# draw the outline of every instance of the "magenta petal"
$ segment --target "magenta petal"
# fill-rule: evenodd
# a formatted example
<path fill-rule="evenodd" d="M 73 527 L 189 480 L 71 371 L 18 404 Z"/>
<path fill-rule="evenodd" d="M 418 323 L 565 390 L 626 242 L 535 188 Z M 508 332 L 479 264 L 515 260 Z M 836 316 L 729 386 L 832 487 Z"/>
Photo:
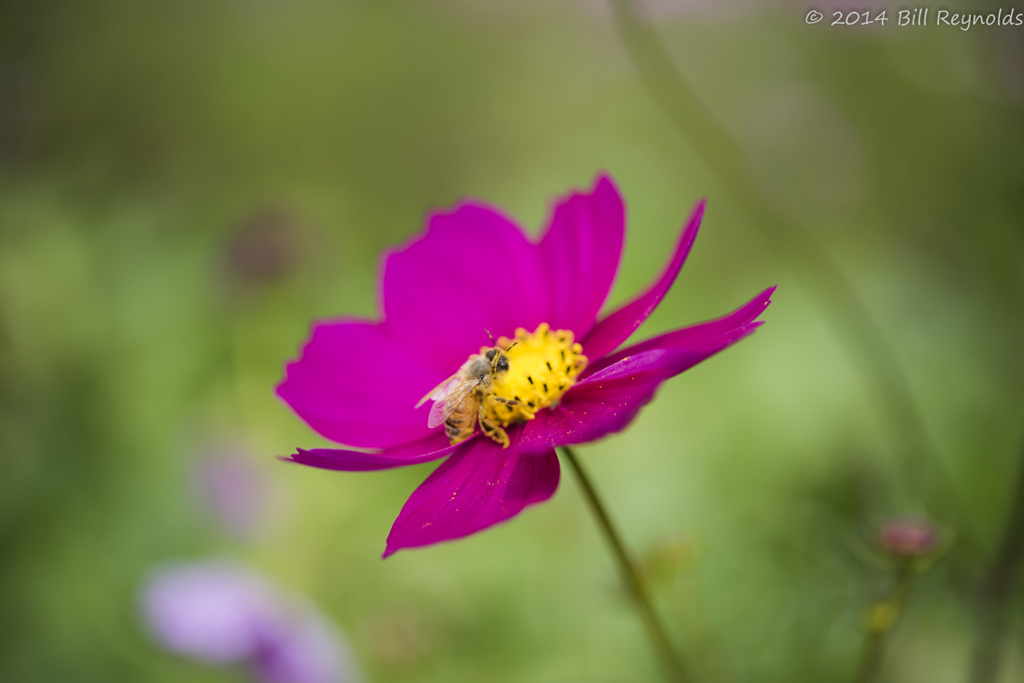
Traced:
<path fill-rule="evenodd" d="M 589 358 L 598 358 L 615 350 L 644 322 L 659 304 L 674 282 L 684 263 L 692 246 L 699 229 L 705 206 L 705 200 L 700 200 L 694 209 L 682 233 L 673 256 L 659 278 L 646 292 L 598 322 L 582 341 L 584 352 Z"/>
<path fill-rule="evenodd" d="M 278 395 L 316 431 L 327 439 L 352 446 L 367 448 L 385 448 L 422 439 L 430 434 L 427 425 L 428 408 L 414 409 L 415 404 L 445 377 L 444 373 L 412 360 L 413 352 L 393 340 L 380 325 L 364 321 L 341 321 L 317 324 L 299 359 L 286 367 L 286 378 L 277 388 Z"/>
<path fill-rule="evenodd" d="M 496 336 L 512 336 L 517 326 L 532 329 L 543 320 L 546 303 L 545 281 L 536 246 L 530 243 L 518 227 L 495 210 L 475 204 L 464 204 L 452 212 L 430 216 L 428 231 L 401 249 L 386 255 L 382 288 L 385 325 L 394 336 L 415 352 L 415 364 L 429 364 L 448 375 L 454 373 L 467 358 L 489 342 L 486 329 Z"/>
<path fill-rule="evenodd" d="M 518 453 L 515 443 L 517 434 L 510 434 L 514 443 L 507 450 L 489 439 L 483 438 L 461 444 L 449 459 L 445 462 L 412 493 L 395 522 L 387 539 L 385 558 L 401 549 L 428 545 L 469 535 L 515 516 L 527 506 L 547 500 L 557 489 L 559 478 L 558 460 L 553 450 L 527 455 Z"/>
<path fill-rule="evenodd" d="M 590 331 L 612 287 L 619 264 L 625 236 L 625 208 L 620 195 L 609 177 L 602 175 L 597 180 L 590 194 L 573 193 L 557 205 L 547 231 L 539 246 L 548 280 L 548 305 L 546 322 L 554 329 L 571 329 L 580 340 Z"/>
<path fill-rule="evenodd" d="M 559 406 L 539 413 L 535 419 L 526 424 L 519 445 L 520 450 L 530 452 L 561 445 L 589 442 L 622 430 L 633 420 L 641 408 L 652 400 L 657 389 L 662 382 L 688 369 L 752 333 L 762 323 L 754 322 L 718 336 L 712 343 L 700 348 L 654 348 L 624 357 L 616 363 L 597 372 L 573 387 L 567 392 Z"/>
<path fill-rule="evenodd" d="M 689 348 L 699 348 L 712 343 L 721 335 L 750 323 L 760 316 L 771 302 L 771 297 L 776 288 L 773 286 L 763 291 L 737 310 L 723 317 L 671 332 L 655 337 L 599 359 L 584 370 L 582 378 L 585 379 L 604 368 L 616 363 L 626 356 L 635 355 L 650 349 Z"/>
<path fill-rule="evenodd" d="M 450 445 L 442 431 L 438 431 L 429 438 L 416 442 L 377 452 L 366 452 L 342 449 L 299 449 L 291 457 L 282 459 L 317 468 L 340 471 L 371 471 L 424 463 L 449 455 L 455 450 L 456 446 Z"/>

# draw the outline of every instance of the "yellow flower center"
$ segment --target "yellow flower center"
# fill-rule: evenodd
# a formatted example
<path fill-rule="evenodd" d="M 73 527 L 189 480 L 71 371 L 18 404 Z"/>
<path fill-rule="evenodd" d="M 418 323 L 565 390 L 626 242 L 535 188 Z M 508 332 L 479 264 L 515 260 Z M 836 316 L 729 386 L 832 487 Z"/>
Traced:
<path fill-rule="evenodd" d="M 483 403 L 484 416 L 506 427 L 511 423 L 534 419 L 537 411 L 555 404 L 574 383 L 587 364 L 581 345 L 574 342 L 573 332 L 565 330 L 552 331 L 547 323 L 542 323 L 532 334 L 521 328 L 516 330 L 514 341 L 502 336 L 497 345 L 504 350 L 509 362 L 509 370 L 498 377 L 493 386 L 493 395 L 516 404 L 511 406 L 487 396 Z"/>

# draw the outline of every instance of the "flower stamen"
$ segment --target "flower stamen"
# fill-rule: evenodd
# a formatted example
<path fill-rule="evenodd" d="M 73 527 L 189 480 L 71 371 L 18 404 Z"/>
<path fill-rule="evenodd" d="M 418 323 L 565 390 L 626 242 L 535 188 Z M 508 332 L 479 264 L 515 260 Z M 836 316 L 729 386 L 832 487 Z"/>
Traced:
<path fill-rule="evenodd" d="M 541 323 L 532 334 L 521 328 L 516 330 L 514 339 L 500 337 L 498 344 L 508 358 L 509 370 L 496 378 L 490 395 L 484 397 L 481 410 L 484 417 L 505 427 L 513 423 L 532 420 L 538 411 L 557 404 L 563 394 L 572 387 L 588 362 L 579 343 L 574 343 L 573 332 L 566 330 L 551 330 L 547 323 Z"/>

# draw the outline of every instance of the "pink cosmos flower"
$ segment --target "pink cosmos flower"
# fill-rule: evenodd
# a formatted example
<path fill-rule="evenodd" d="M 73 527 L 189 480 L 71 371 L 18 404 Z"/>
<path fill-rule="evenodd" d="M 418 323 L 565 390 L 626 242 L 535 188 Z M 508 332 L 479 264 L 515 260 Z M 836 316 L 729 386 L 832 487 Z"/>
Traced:
<path fill-rule="evenodd" d="M 513 517 L 529 505 L 549 499 L 558 486 L 560 469 L 554 447 L 589 442 L 624 429 L 653 397 L 660 384 L 753 333 L 775 287 L 769 288 L 729 315 L 617 350 L 656 308 L 673 283 L 695 241 L 705 204 L 698 202 L 663 272 L 645 292 L 613 313 L 597 318 L 615 280 L 625 237 L 625 205 L 610 177 L 599 176 L 590 192 L 574 192 L 557 203 L 546 231 L 536 242 L 496 209 L 472 201 L 430 216 L 427 231 L 399 249 L 384 253 L 380 320 L 342 319 L 316 323 L 298 361 L 290 363 L 276 393 L 321 436 L 357 449 L 299 449 L 289 459 L 302 464 L 331 470 L 368 471 L 446 459 L 410 496 L 390 531 L 384 558 L 397 551 L 463 537 Z M 450 410 L 454 383 L 445 381 L 472 366 L 485 357 L 475 395 L 459 407 L 461 432 L 436 426 L 446 404 Z M 417 405 L 426 394 L 435 405 Z M 502 335 L 495 344 L 487 335 Z"/>

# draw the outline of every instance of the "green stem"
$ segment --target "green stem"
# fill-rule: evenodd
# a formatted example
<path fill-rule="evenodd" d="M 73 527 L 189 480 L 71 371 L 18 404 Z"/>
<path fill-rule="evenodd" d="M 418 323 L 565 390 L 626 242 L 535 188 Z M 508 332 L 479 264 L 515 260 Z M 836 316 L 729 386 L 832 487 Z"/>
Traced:
<path fill-rule="evenodd" d="M 904 561 L 897 570 L 894 583 L 884 600 L 872 606 L 872 611 L 868 618 L 868 634 L 864 644 L 860 663 L 855 679 L 855 683 L 870 683 L 876 680 L 880 672 L 887 644 L 909 596 L 915 572 L 912 561 Z"/>
<path fill-rule="evenodd" d="M 834 329 L 840 342 L 859 368 L 883 420 L 892 433 L 900 455 L 902 498 L 917 498 L 915 492 L 909 491 L 912 482 L 923 480 L 939 488 L 946 501 L 953 501 L 953 493 L 931 454 L 931 448 L 908 383 L 894 353 L 855 289 L 811 231 L 790 217 L 786 210 L 765 194 L 748 171 L 747 156 L 739 143 L 702 104 L 675 68 L 670 56 L 650 22 L 643 16 L 638 0 L 611 0 L 617 26 L 628 52 L 645 84 L 673 123 L 709 167 L 731 191 L 746 213 L 757 218 L 756 224 L 770 243 L 790 265 Z"/>
<path fill-rule="evenodd" d="M 663 663 L 670 680 L 679 683 L 686 683 L 691 680 L 681 660 L 675 651 L 661 622 L 654 609 L 644 584 L 619 534 L 612 523 L 589 477 L 571 448 L 562 446 L 562 454 L 569 463 L 578 481 L 590 508 L 618 563 L 623 578 L 643 621 L 649 636 Z"/>
<path fill-rule="evenodd" d="M 1024 458 L 1022 458 L 1011 506 L 998 553 L 987 572 L 982 586 L 978 609 L 978 633 L 974 652 L 970 679 L 971 683 L 991 683 L 997 679 L 1002 657 L 1003 635 L 1007 620 L 1007 611 L 1013 596 L 1015 583 L 1020 573 L 1021 562 L 1024 557 Z"/>

